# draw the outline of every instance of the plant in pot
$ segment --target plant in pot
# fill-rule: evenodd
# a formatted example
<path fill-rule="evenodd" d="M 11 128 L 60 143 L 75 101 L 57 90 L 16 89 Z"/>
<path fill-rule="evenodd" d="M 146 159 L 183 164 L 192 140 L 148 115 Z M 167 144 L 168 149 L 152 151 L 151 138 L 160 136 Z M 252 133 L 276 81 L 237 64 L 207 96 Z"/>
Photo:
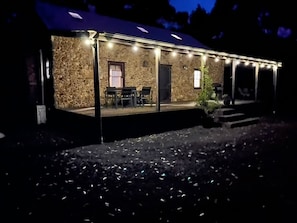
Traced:
<path fill-rule="evenodd" d="M 229 106 L 231 102 L 231 98 L 228 94 L 224 94 L 222 97 L 224 105 Z"/>

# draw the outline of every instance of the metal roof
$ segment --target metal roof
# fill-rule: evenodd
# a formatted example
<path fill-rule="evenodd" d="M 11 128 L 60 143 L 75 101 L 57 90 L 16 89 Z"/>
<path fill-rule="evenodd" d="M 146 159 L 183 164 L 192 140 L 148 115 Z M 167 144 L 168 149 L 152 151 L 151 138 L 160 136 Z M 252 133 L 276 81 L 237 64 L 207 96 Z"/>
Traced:
<path fill-rule="evenodd" d="M 93 30 L 99 33 L 106 33 L 112 35 L 123 35 L 131 37 L 139 38 L 172 44 L 179 46 L 184 46 L 198 48 L 208 50 L 212 50 L 200 42 L 196 39 L 189 35 L 169 30 L 146 25 L 101 15 L 94 12 L 86 11 L 59 6 L 48 3 L 36 1 L 36 10 L 39 16 L 50 32 L 73 32 Z"/>

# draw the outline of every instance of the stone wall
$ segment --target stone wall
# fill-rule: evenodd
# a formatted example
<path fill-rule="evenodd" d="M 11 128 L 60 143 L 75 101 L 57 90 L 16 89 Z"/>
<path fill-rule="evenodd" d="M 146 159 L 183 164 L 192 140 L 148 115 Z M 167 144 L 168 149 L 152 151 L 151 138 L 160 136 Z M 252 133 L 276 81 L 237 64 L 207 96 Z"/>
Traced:
<path fill-rule="evenodd" d="M 78 108 L 94 106 L 94 93 L 92 49 L 83 42 L 82 39 L 53 36 L 52 38 L 53 48 L 53 64 L 54 94 L 55 104 L 56 108 Z"/>
<path fill-rule="evenodd" d="M 171 65 L 171 102 L 186 101 L 191 101 L 196 100 L 199 93 L 200 89 L 194 89 L 194 69 L 200 69 L 201 63 L 200 56 L 196 56 L 190 57 L 186 54 L 178 54 L 173 56 L 171 52 L 166 52 L 162 51 L 161 59 L 161 63 L 164 64 Z"/>
<path fill-rule="evenodd" d="M 55 102 L 57 108 L 78 108 L 94 106 L 93 66 L 92 53 L 91 47 L 86 45 L 82 39 L 78 38 L 71 38 L 54 36 L 52 40 L 53 42 L 53 71 L 55 94 Z M 104 104 L 104 91 L 108 83 L 108 61 L 119 62 L 125 63 L 125 86 L 135 86 L 140 89 L 144 86 L 151 86 L 153 91 L 153 99 L 155 102 L 156 96 L 156 85 L 155 60 L 154 49 L 139 48 L 137 52 L 133 51 L 131 46 L 116 44 L 111 48 L 108 47 L 106 42 L 99 42 L 99 74 L 101 103 Z M 200 69 L 201 61 L 200 56 L 194 56 L 190 58 L 187 54 L 177 54 L 174 58 L 170 52 L 162 51 L 160 64 L 171 65 L 171 98 L 172 102 L 192 101 L 196 100 L 201 89 L 194 89 L 194 69 Z M 209 68 L 209 73 L 215 82 L 223 83 L 224 66 L 223 62 L 216 62 L 210 57 L 206 64 Z"/>
<path fill-rule="evenodd" d="M 217 63 L 214 58 L 208 58 L 206 62 L 206 66 L 210 67 L 209 68 L 209 74 L 212 79 L 214 83 L 221 83 L 223 86 L 224 78 L 224 71 L 225 61 L 223 60 L 219 60 Z"/>
<path fill-rule="evenodd" d="M 118 44 L 114 44 L 113 48 L 109 48 L 105 42 L 100 42 L 99 50 L 100 60 L 99 71 L 100 69 L 100 93 L 103 98 L 104 94 L 104 91 L 108 85 L 108 61 L 119 62 L 123 62 L 125 65 L 125 86 L 135 86 L 139 90 L 144 86 L 151 86 L 153 91 L 153 96 L 155 99 L 156 91 L 156 87 L 155 62 L 154 51 L 150 49 L 139 48 L 137 51 L 133 51 L 131 46 L 127 46 Z M 104 101 L 102 97 L 101 100 Z"/>

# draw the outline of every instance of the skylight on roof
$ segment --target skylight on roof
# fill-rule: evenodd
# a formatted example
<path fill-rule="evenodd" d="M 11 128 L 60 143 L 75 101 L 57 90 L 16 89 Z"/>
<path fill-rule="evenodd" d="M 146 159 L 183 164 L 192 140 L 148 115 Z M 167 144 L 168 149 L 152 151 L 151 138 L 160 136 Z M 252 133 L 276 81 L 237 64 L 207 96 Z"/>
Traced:
<path fill-rule="evenodd" d="M 171 36 L 175 38 L 175 39 L 182 40 L 182 38 L 175 34 L 171 34 Z"/>
<path fill-rule="evenodd" d="M 68 11 L 70 12 L 68 12 L 70 16 L 76 19 L 82 19 L 80 20 L 84 19 L 77 13 L 73 12 Z"/>
<path fill-rule="evenodd" d="M 149 33 L 145 28 L 138 26 L 137 25 L 137 29 L 138 29 L 143 32 L 145 33 Z"/>

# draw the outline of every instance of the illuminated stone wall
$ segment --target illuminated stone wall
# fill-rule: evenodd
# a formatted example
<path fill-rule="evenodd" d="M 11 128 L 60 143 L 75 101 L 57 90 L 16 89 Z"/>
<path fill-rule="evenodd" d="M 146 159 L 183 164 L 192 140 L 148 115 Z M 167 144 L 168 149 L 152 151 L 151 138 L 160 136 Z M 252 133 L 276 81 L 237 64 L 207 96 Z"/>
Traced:
<path fill-rule="evenodd" d="M 94 106 L 93 65 L 92 47 L 86 45 L 82 39 L 78 38 L 70 38 L 53 36 L 52 40 L 53 44 L 53 73 L 55 93 L 55 104 L 57 108 L 80 108 Z M 131 46 L 116 44 L 112 48 L 108 48 L 106 42 L 99 42 L 99 74 L 101 103 L 104 104 L 104 91 L 108 83 L 108 61 L 125 63 L 125 86 L 135 86 L 139 90 L 143 86 L 151 86 L 153 91 L 153 96 L 154 102 L 156 97 L 156 85 L 155 62 L 154 50 L 150 49 L 139 48 L 137 52 L 133 51 Z M 174 57 L 168 52 L 162 51 L 160 64 L 171 65 L 171 102 L 177 102 L 179 101 L 183 102 L 196 100 L 201 89 L 194 89 L 194 69 L 200 69 L 201 61 L 200 56 L 194 56 L 190 58 L 185 54 L 178 54 Z M 222 61 L 216 62 L 210 57 L 205 64 L 209 67 L 209 73 L 215 82 L 223 83 L 224 65 Z"/>
<path fill-rule="evenodd" d="M 153 93 L 154 99 L 156 95 L 156 86 L 155 63 L 155 59 L 153 50 L 149 49 L 138 48 L 138 51 L 133 51 L 131 46 L 120 45 L 115 43 L 112 48 L 109 48 L 105 42 L 100 42 L 99 50 L 100 60 L 100 86 L 101 90 L 100 92 L 103 98 L 106 86 L 108 86 L 108 61 L 117 62 L 123 62 L 125 65 L 125 86 L 135 86 L 139 90 L 144 86 L 151 86 Z"/>
<path fill-rule="evenodd" d="M 53 48 L 53 68 L 54 90 L 55 108 L 78 108 L 94 106 L 94 92 L 92 51 L 90 46 L 86 46 L 82 40 L 78 38 L 68 38 L 55 36 L 52 38 Z"/>

